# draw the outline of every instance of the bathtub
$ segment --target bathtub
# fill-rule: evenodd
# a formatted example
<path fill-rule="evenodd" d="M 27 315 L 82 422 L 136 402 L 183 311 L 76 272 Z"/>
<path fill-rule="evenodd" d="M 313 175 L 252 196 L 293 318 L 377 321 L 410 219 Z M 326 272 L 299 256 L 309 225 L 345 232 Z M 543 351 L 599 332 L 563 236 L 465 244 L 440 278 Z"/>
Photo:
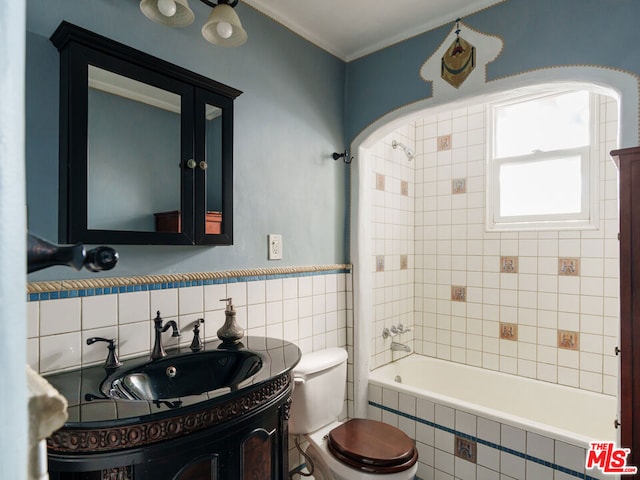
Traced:
<path fill-rule="evenodd" d="M 414 354 L 369 372 L 369 417 L 394 423 L 414 437 L 427 453 L 421 459 L 423 470 L 433 468 L 454 475 L 454 469 L 477 469 L 478 478 L 491 478 L 484 470 L 505 474 L 513 478 L 541 480 L 559 478 L 602 478 L 595 470 L 585 470 L 586 451 L 592 441 L 617 441 L 617 431 L 614 426 L 618 400 L 614 397 Z M 460 462 L 455 448 L 474 451 L 473 462 Z M 456 478 L 476 478 L 474 473 L 455 474 Z M 432 478 L 429 472 L 421 474 L 419 478 Z M 453 455 L 447 461 L 443 454 Z"/>

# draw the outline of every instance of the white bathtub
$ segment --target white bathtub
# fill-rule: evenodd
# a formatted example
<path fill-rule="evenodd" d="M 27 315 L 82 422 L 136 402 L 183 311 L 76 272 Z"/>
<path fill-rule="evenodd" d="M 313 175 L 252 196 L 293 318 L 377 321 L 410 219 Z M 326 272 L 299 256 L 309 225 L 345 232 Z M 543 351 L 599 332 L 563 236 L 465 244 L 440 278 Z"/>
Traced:
<path fill-rule="evenodd" d="M 577 478 L 591 480 L 606 478 L 596 469 L 585 470 L 585 461 L 590 441 L 612 441 L 618 444 L 618 432 L 614 426 L 618 402 L 614 397 L 414 354 L 369 372 L 369 414 L 371 418 L 393 422 L 414 437 L 421 449 L 417 478 L 433 478 L 434 472 L 443 471 L 453 478 L 497 478 L 504 474 L 508 478 L 546 480 Z M 473 462 L 461 460 L 457 449 L 460 438 L 470 440 L 475 452 Z M 425 405 L 431 405 L 431 413 L 425 414 Z"/>
<path fill-rule="evenodd" d="M 481 416 L 539 433 L 553 436 L 577 445 L 588 447 L 588 443 L 595 440 L 616 441 L 616 430 L 613 423 L 616 417 L 617 399 L 611 396 L 507 374 L 414 354 L 375 370 L 369 376 L 370 383 L 409 393 Z M 397 376 L 401 376 L 402 384 L 395 381 Z"/>

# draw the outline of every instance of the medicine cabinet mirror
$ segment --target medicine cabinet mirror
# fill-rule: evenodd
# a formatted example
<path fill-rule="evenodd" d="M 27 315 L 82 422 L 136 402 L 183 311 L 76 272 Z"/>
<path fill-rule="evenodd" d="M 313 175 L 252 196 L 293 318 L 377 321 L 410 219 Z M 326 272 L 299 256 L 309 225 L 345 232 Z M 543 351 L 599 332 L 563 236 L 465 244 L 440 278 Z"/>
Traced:
<path fill-rule="evenodd" d="M 233 241 L 233 101 L 241 92 L 233 88 L 70 24 L 64 21 L 50 39 L 60 52 L 60 172 L 59 235 L 61 242 L 128 244 L 193 244 L 230 245 Z"/>

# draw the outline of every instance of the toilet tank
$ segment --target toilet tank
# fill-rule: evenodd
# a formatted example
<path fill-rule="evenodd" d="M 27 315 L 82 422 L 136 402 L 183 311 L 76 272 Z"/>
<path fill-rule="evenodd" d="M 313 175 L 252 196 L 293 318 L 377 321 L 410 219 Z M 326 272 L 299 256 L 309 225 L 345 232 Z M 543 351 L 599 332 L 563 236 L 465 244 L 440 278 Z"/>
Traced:
<path fill-rule="evenodd" d="M 297 366 L 293 369 L 294 385 L 289 423 L 289 434 L 304 434 L 313 432 L 326 425 L 336 420 L 342 411 L 345 397 L 346 384 L 347 352 L 341 348 L 332 348 L 304 354 Z"/>

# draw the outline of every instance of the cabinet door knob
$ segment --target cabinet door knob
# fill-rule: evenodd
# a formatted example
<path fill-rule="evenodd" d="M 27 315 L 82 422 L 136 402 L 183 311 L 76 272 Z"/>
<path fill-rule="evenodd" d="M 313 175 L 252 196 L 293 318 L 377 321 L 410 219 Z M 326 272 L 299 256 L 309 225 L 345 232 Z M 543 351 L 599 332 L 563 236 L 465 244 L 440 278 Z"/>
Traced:
<path fill-rule="evenodd" d="M 207 162 L 203 161 L 202 161 L 199 163 L 199 167 L 203 170 L 205 170 L 209 167 L 208 166 Z"/>
<path fill-rule="evenodd" d="M 193 159 L 189 159 L 186 164 L 188 168 L 193 169 L 195 168 L 197 164 L 195 160 Z"/>

